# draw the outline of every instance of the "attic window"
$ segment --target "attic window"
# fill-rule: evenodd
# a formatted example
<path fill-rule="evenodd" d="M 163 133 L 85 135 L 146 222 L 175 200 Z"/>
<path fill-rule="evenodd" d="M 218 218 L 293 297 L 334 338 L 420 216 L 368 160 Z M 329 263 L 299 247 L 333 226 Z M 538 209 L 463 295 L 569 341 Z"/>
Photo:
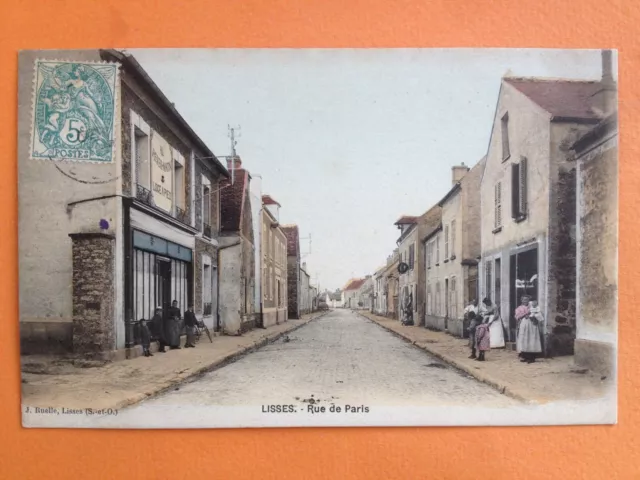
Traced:
<path fill-rule="evenodd" d="M 508 113 L 505 113 L 501 120 L 502 147 L 502 160 L 505 161 L 510 157 L 510 150 L 509 135 L 508 126 L 509 120 Z"/>

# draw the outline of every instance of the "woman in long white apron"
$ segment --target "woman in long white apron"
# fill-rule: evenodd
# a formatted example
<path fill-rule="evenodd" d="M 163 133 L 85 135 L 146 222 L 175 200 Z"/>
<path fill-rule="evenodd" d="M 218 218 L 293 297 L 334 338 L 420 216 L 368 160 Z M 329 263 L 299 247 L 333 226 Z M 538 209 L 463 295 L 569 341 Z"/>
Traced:
<path fill-rule="evenodd" d="M 501 317 L 497 309 L 488 298 L 484 298 L 483 303 L 485 308 L 484 314 L 485 318 L 484 322 L 489 324 L 490 338 L 490 348 L 505 348 L 504 329 Z"/>

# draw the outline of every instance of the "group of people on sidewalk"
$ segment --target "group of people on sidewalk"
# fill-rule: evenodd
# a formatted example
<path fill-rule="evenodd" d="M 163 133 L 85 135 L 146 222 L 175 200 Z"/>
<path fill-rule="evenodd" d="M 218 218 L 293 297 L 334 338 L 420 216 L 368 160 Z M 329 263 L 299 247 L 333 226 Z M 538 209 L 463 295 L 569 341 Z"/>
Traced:
<path fill-rule="evenodd" d="M 141 342 L 143 349 L 144 356 L 149 357 L 154 355 L 150 352 L 150 346 L 152 341 L 157 341 L 160 353 L 165 353 L 167 347 L 172 350 L 177 349 L 181 349 L 180 340 L 182 326 L 180 309 L 176 300 L 174 300 L 167 316 L 163 315 L 163 310 L 160 306 L 156 308 L 155 313 L 149 324 L 145 318 L 139 320 Z M 187 338 L 186 339 L 185 348 L 195 348 L 196 329 L 198 322 L 192 307 L 194 306 L 190 305 L 184 315 L 184 324 Z"/>
<path fill-rule="evenodd" d="M 471 351 L 469 358 L 479 361 L 485 361 L 485 353 L 492 348 L 501 348 L 505 346 L 504 327 L 498 309 L 494 306 L 489 298 L 485 298 L 479 306 L 477 299 L 465 308 L 464 313 L 465 317 L 469 322 L 468 332 Z M 537 302 L 532 300 L 530 296 L 526 295 L 521 298 L 521 304 L 515 311 L 515 318 L 517 323 L 516 332 L 516 348 L 522 362 L 533 363 L 542 352 L 542 345 L 540 331 L 540 326 L 542 322 L 542 314 Z"/>

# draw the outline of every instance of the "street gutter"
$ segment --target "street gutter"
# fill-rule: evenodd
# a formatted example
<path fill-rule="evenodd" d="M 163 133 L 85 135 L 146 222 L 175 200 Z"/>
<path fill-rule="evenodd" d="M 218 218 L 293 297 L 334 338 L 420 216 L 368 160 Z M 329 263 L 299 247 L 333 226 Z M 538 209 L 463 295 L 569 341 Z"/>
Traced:
<path fill-rule="evenodd" d="M 374 319 L 356 311 L 356 314 L 369 321 L 409 343 L 427 352 L 457 370 L 468 375 L 485 384 L 493 388 L 502 394 L 519 401 L 530 404 L 546 403 L 549 400 L 533 399 L 529 396 L 518 391 L 518 390 L 488 376 L 483 372 L 459 363 L 458 360 L 450 356 L 439 352 L 428 344 L 423 344 L 417 341 L 412 340 L 409 336 L 403 334 L 378 322 Z"/>
<path fill-rule="evenodd" d="M 290 329 L 284 330 L 274 334 L 268 334 L 263 338 L 251 344 L 241 348 L 237 351 L 221 359 L 219 359 L 210 364 L 201 367 L 188 373 L 184 377 L 167 381 L 145 392 L 139 393 L 126 399 L 115 403 L 111 408 L 115 410 L 121 410 L 146 400 L 152 399 L 177 388 L 183 385 L 197 380 L 206 374 L 228 365 L 237 361 L 241 358 L 265 346 L 278 340 L 285 335 L 298 329 L 327 314 L 329 312 L 325 312 L 311 318 L 305 320 L 299 324 L 292 325 Z"/>

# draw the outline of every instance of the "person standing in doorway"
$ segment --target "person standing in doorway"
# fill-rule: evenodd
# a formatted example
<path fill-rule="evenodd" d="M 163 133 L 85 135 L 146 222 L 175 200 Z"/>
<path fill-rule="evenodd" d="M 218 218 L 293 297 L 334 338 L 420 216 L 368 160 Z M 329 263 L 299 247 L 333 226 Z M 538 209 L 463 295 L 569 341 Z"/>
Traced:
<path fill-rule="evenodd" d="M 524 296 L 521 301 L 522 305 L 516 310 L 516 318 L 520 317 L 516 343 L 517 350 L 521 357 L 521 361 L 528 363 L 534 363 L 536 358 L 542 351 L 539 326 L 542 320 L 542 316 L 539 308 L 537 302 L 531 302 L 529 297 Z"/>
<path fill-rule="evenodd" d="M 518 344 L 517 340 L 519 337 L 521 323 L 523 319 L 529 315 L 529 306 L 530 298 L 527 294 L 521 297 L 521 301 L 520 305 L 516 309 L 514 315 L 516 322 L 516 350 L 517 348 L 519 358 L 521 358 L 521 361 L 525 361 L 525 354 L 518 348 Z"/>
<path fill-rule="evenodd" d="M 185 348 L 195 348 L 195 329 L 197 325 L 197 319 L 193 310 L 193 305 L 189 305 L 189 306 L 184 316 L 184 320 L 186 331 L 187 338 L 186 339 Z"/>
<path fill-rule="evenodd" d="M 413 296 L 411 292 L 406 298 L 405 313 L 405 318 L 403 324 L 407 326 L 413 326 Z"/>
<path fill-rule="evenodd" d="M 174 300 L 170 309 L 169 314 L 169 331 L 167 341 L 169 345 L 171 350 L 180 349 L 180 310 L 178 306 L 178 302 Z"/>
<path fill-rule="evenodd" d="M 162 353 L 166 353 L 165 347 L 167 346 L 165 330 L 166 330 L 161 307 L 157 307 L 154 315 L 151 321 L 151 326 L 153 334 L 155 338 L 158 343 L 158 352 Z"/>

